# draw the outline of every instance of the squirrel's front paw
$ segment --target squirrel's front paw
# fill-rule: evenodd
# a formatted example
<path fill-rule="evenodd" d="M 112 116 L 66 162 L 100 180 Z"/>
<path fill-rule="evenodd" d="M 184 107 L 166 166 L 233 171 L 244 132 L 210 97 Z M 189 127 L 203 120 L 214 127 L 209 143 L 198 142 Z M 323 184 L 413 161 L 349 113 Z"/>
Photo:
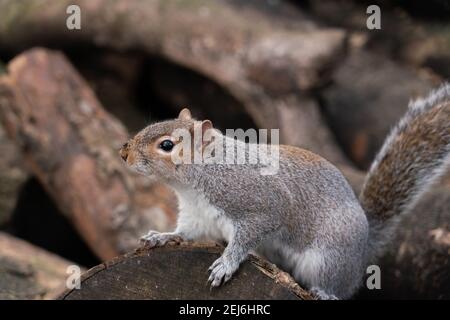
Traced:
<path fill-rule="evenodd" d="M 161 233 L 156 231 L 149 231 L 148 234 L 147 234 L 140 239 L 145 245 L 146 246 L 151 248 L 165 245 L 165 244 L 170 242 L 179 243 L 183 241 L 183 240 L 180 235 L 170 232 L 165 233 Z"/>
<path fill-rule="evenodd" d="M 223 283 L 227 282 L 238 268 L 239 264 L 234 263 L 228 259 L 222 256 L 216 260 L 208 269 L 211 273 L 207 282 L 211 282 L 211 287 L 217 287 L 221 285 L 223 280 Z"/>

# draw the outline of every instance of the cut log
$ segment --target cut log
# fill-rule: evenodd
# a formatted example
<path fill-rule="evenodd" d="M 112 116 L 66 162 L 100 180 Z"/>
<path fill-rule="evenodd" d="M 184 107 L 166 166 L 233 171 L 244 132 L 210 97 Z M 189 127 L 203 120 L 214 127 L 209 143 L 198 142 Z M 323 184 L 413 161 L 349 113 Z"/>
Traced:
<path fill-rule="evenodd" d="M 300 287 L 289 275 L 262 259 L 251 255 L 248 260 L 243 263 L 230 281 L 218 288 L 211 289 L 207 282 L 208 274 L 207 269 L 220 255 L 222 248 L 216 245 L 197 243 L 183 243 L 179 245 L 171 244 L 161 248 L 150 249 L 143 247 L 134 252 L 105 263 L 91 269 L 82 276 L 80 289 L 69 290 L 60 297 L 67 300 L 90 299 L 207 299 L 289 299 L 293 300 L 300 299 L 310 300 L 316 298 Z"/>
<path fill-rule="evenodd" d="M 74 264 L 44 250 L 36 247 L 24 241 L 2 232 L 0 232 L 0 300 L 5 299 L 53 299 L 61 295 L 66 289 L 65 283 L 68 276 L 67 267 Z"/>
<path fill-rule="evenodd" d="M 173 227 L 175 216 L 176 201 L 173 194 L 165 187 L 131 173 L 123 164 L 117 151 L 128 138 L 126 130 L 118 121 L 104 110 L 90 89 L 61 53 L 36 48 L 17 57 L 8 64 L 8 73 L 0 78 L 0 114 L 6 131 L 21 149 L 28 168 L 39 180 L 61 210 L 73 223 L 92 250 L 102 259 L 109 259 L 137 247 L 139 237 L 150 229 L 167 230 Z"/>
<path fill-rule="evenodd" d="M 153 1 L 121 0 L 112 2 L 105 0 L 52 1 L 30 0 L 25 3 L 12 0 L 3 0 L 0 5 L 0 12 L 8 18 L 0 26 L 0 49 L 14 52 L 35 45 L 47 45 L 62 48 L 66 45 L 94 45 L 122 51 L 129 50 L 139 51 L 158 56 L 194 71 L 217 83 L 242 105 L 259 128 L 281 128 L 282 140 L 298 146 L 303 146 L 335 163 L 348 163 L 346 157 L 334 142 L 333 136 L 321 119 L 317 104 L 313 99 L 312 91 L 325 83 L 334 65 L 339 62 L 345 50 L 346 34 L 342 29 L 320 27 L 299 9 L 284 1 L 273 2 L 240 0 L 226 1 L 186 1 L 164 0 Z M 82 21 L 81 30 L 69 30 L 65 25 L 67 5 L 75 3 L 81 8 Z M 282 133 L 292 122 L 300 124 L 308 123 L 314 130 L 305 130 L 294 136 Z"/>

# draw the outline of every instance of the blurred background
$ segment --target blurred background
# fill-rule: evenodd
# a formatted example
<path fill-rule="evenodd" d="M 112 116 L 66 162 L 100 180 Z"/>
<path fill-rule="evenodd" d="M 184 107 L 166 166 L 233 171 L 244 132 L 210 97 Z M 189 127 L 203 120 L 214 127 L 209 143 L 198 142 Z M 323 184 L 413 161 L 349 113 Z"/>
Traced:
<path fill-rule="evenodd" d="M 129 137 L 153 121 L 175 117 L 182 108 L 189 106 L 196 118 L 209 119 L 219 128 L 280 128 L 281 143 L 303 147 L 318 153 L 338 166 L 358 194 L 366 171 L 389 130 L 405 111 L 409 100 L 422 96 L 450 77 L 450 2 L 445 0 L 420 1 L 394 0 L 377 1 L 199 0 L 87 0 L 83 1 L 49 0 L 0 0 L 0 262 L 0 299 L 32 299 L 55 298 L 65 284 L 67 265 L 76 264 L 86 269 L 137 247 L 139 237 L 150 229 L 169 230 L 174 226 L 177 205 L 173 194 L 163 186 L 130 173 L 121 163 L 117 150 Z M 371 292 L 362 290 L 356 299 L 401 298 L 450 299 L 450 179 L 448 175 L 436 189 L 422 201 L 402 224 L 391 250 L 382 260 L 382 290 Z M 368 5 L 379 5 L 381 29 L 367 29 Z M 67 10 L 72 3 L 79 7 L 81 29 L 72 28 L 77 11 Z"/>

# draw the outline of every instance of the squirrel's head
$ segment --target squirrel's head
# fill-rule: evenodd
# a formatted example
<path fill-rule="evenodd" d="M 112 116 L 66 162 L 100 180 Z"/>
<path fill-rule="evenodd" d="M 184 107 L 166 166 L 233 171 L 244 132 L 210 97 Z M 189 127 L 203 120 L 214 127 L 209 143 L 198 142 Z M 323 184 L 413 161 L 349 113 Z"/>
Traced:
<path fill-rule="evenodd" d="M 181 153 L 177 145 L 183 142 L 179 134 L 181 129 L 189 133 L 193 138 L 194 125 L 199 125 L 203 134 L 207 130 L 212 128 L 212 124 L 210 120 L 198 121 L 193 119 L 189 110 L 185 107 L 179 114 L 178 118 L 171 120 L 160 122 L 150 125 L 142 130 L 134 137 L 122 146 L 119 153 L 123 160 L 134 170 L 147 176 L 154 176 L 166 180 L 170 180 L 176 177 L 176 172 L 178 164 L 172 160 L 175 152 Z"/>

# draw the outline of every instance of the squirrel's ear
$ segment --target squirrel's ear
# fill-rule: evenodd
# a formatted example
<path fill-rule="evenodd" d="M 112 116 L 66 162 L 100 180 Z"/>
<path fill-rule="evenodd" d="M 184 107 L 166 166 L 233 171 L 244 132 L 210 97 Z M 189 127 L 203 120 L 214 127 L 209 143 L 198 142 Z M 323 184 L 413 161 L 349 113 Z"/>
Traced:
<path fill-rule="evenodd" d="M 181 110 L 178 116 L 178 119 L 183 120 L 191 120 L 192 118 L 192 116 L 190 110 L 187 108 L 185 108 Z"/>
<path fill-rule="evenodd" d="M 213 127 L 213 125 L 211 121 L 209 120 L 203 120 L 202 123 L 202 134 L 204 134 L 208 129 L 212 129 Z"/>

